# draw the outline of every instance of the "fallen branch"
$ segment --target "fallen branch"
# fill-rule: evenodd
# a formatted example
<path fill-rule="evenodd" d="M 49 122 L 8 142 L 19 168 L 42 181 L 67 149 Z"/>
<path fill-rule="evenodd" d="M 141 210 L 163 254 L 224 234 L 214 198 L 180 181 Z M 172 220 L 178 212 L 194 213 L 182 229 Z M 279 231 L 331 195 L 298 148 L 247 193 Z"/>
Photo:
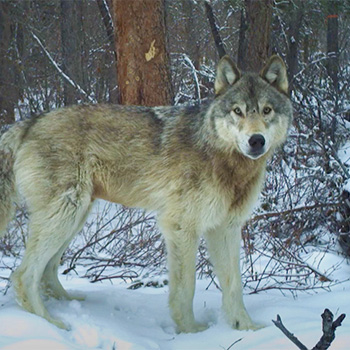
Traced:
<path fill-rule="evenodd" d="M 342 313 L 333 323 L 333 314 L 329 309 L 325 309 L 324 313 L 321 315 L 322 319 L 322 328 L 323 334 L 320 340 L 312 350 L 327 350 L 335 338 L 335 331 L 338 326 L 340 326 L 346 315 Z M 306 346 L 299 341 L 283 324 L 280 316 L 277 314 L 277 321 L 272 320 L 276 327 L 280 329 L 299 349 L 304 350 L 308 350 Z"/>
<path fill-rule="evenodd" d="M 283 324 L 280 316 L 278 315 L 277 314 L 277 319 L 276 321 L 272 320 L 276 327 L 280 329 L 287 337 L 289 339 L 300 349 L 303 350 L 308 350 L 292 333 L 288 331 L 288 330 Z"/>
<path fill-rule="evenodd" d="M 341 326 L 342 321 L 343 321 L 346 316 L 345 314 L 341 314 L 333 323 L 333 316 L 332 312 L 328 309 L 325 309 L 324 313 L 321 315 L 322 319 L 322 323 L 323 335 L 320 340 L 312 350 L 324 350 L 328 349 L 335 338 L 335 331 L 338 326 Z"/>

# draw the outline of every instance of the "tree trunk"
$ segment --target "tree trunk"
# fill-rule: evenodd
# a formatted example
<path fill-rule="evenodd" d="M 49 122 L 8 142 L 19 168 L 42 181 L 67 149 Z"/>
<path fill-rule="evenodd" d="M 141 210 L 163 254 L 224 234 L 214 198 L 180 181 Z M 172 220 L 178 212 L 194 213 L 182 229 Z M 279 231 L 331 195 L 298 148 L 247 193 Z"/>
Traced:
<path fill-rule="evenodd" d="M 335 91 L 338 92 L 338 72 L 339 60 L 338 27 L 338 14 L 337 1 L 329 1 L 327 4 L 327 52 L 328 56 L 327 69 L 329 77 L 332 79 Z"/>
<path fill-rule="evenodd" d="M 83 31 L 82 28 L 82 4 L 78 1 L 73 1 L 61 0 L 61 29 L 62 51 L 62 70 L 76 83 L 83 87 L 82 81 L 83 79 L 82 67 L 81 36 Z M 75 104 L 81 97 L 77 89 L 64 80 L 64 105 L 68 105 Z"/>
<path fill-rule="evenodd" d="M 182 4 L 186 20 L 184 28 L 185 29 L 186 37 L 185 48 L 186 52 L 190 58 L 196 70 L 200 70 L 201 57 L 200 42 L 198 39 L 199 35 L 198 30 L 199 27 L 198 14 L 196 10 L 194 2 L 187 0 L 182 0 Z"/>
<path fill-rule="evenodd" d="M 293 80 L 294 76 L 298 71 L 298 56 L 300 40 L 301 27 L 304 15 L 304 4 L 303 0 L 295 1 L 296 8 L 291 9 L 292 15 L 291 13 L 291 18 L 287 32 L 288 44 L 288 50 L 286 60 L 288 68 L 288 75 L 289 87 L 292 91 L 294 81 Z"/>
<path fill-rule="evenodd" d="M 241 51 L 240 53 L 242 57 L 238 60 L 241 65 L 239 69 L 258 72 L 263 66 L 265 64 L 271 53 L 270 44 L 271 22 L 272 16 L 272 8 L 273 0 L 245 0 L 245 18 L 243 17 L 244 22 L 241 27 L 242 33 L 240 33 L 240 42 L 239 46 Z M 243 39 L 244 44 L 241 43 Z"/>
<path fill-rule="evenodd" d="M 339 108 L 339 89 L 338 70 L 339 64 L 338 23 L 338 1 L 331 0 L 327 4 L 327 53 L 328 57 L 327 64 L 327 72 L 333 83 L 334 93 L 334 115 L 332 119 L 331 132 L 331 139 L 334 143 L 336 134 L 337 124 L 337 118 L 336 118 Z"/>
<path fill-rule="evenodd" d="M 15 122 L 14 109 L 18 99 L 18 89 L 15 80 L 15 71 L 14 66 L 15 58 L 13 54 L 13 50 L 11 48 L 11 44 L 14 35 L 13 31 L 14 27 L 11 22 L 11 3 L 4 1 L 0 1 L 0 125 L 9 124 Z"/>
<path fill-rule="evenodd" d="M 113 5 L 116 34 L 117 68 L 117 74 L 120 94 L 119 101 L 121 104 L 154 106 L 159 105 L 167 105 L 172 103 L 171 83 L 169 67 L 169 60 L 166 46 L 165 23 L 165 15 L 164 0 L 145 0 L 141 1 L 137 0 L 114 0 Z"/>
<path fill-rule="evenodd" d="M 245 62 L 246 42 L 246 33 L 247 27 L 245 15 L 245 11 L 241 9 L 240 18 L 239 36 L 238 49 L 237 60 L 237 64 L 240 69 L 245 70 L 246 68 Z"/>
<path fill-rule="evenodd" d="M 106 29 L 106 33 L 109 41 L 111 45 L 111 47 L 115 47 L 114 33 L 114 29 L 110 11 L 108 2 L 105 0 L 96 0 L 99 8 L 104 25 Z M 115 53 L 115 59 L 116 57 L 116 51 Z"/>

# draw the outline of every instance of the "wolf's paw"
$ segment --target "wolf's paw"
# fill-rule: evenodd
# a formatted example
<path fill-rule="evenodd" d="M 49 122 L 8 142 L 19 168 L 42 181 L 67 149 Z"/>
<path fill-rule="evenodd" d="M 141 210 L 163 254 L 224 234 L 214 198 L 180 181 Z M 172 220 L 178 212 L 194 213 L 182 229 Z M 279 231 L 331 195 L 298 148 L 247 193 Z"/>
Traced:
<path fill-rule="evenodd" d="M 85 301 L 86 299 L 86 297 L 84 295 L 76 294 L 67 293 L 66 299 L 72 301 L 74 300 L 79 301 Z"/>
<path fill-rule="evenodd" d="M 239 330 L 255 330 L 253 331 L 266 327 L 263 325 L 254 323 L 251 319 L 248 314 L 244 312 L 240 315 L 236 317 L 233 317 L 229 322 L 232 327 L 233 328 Z"/>
<path fill-rule="evenodd" d="M 43 294 L 48 298 L 54 298 L 58 300 L 66 300 L 71 301 L 75 300 L 80 301 L 85 301 L 85 296 L 77 294 L 73 294 L 66 292 L 63 288 L 61 289 L 54 289 L 50 287 L 44 286 L 43 290 Z"/>
<path fill-rule="evenodd" d="M 255 323 L 251 321 L 249 322 L 245 322 L 241 320 L 237 320 L 233 326 L 234 329 L 241 330 L 251 330 L 255 331 L 261 329 L 265 327 L 264 325 Z"/>
<path fill-rule="evenodd" d="M 176 332 L 179 333 L 195 333 L 205 331 L 209 327 L 208 325 L 204 323 L 200 323 L 194 322 L 189 325 L 183 326 L 177 326 Z"/>
<path fill-rule="evenodd" d="M 49 317 L 45 317 L 47 321 L 59 328 L 65 330 L 69 331 L 71 329 L 70 326 L 67 325 L 62 321 L 58 319 L 56 319 Z"/>

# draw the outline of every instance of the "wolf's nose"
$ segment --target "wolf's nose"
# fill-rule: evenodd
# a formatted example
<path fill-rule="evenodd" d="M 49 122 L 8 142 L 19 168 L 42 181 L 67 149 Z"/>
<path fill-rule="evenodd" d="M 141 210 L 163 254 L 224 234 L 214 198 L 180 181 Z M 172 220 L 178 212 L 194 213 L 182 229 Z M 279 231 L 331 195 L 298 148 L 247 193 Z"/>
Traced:
<path fill-rule="evenodd" d="M 253 134 L 248 141 L 251 148 L 254 153 L 254 151 L 257 152 L 259 151 L 264 147 L 265 143 L 265 139 L 263 135 L 259 134 Z"/>

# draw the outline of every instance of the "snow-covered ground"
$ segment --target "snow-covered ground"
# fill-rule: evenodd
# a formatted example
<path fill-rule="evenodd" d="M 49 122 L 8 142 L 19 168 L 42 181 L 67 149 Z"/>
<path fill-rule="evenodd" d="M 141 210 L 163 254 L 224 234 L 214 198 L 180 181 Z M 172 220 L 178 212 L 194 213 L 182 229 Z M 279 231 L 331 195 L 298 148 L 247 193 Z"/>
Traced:
<path fill-rule="evenodd" d="M 278 350 L 297 348 L 270 322 L 279 314 L 285 326 L 293 333 L 308 347 L 312 348 L 321 336 L 321 315 L 325 308 L 329 308 L 337 317 L 342 313 L 347 314 L 342 326 L 336 329 L 336 338 L 330 349 L 350 349 L 350 282 L 344 282 L 333 287 L 331 292 L 322 290 L 317 293 L 299 293 L 296 300 L 289 294 L 283 295 L 277 290 L 251 295 L 245 295 L 245 304 L 254 321 L 267 325 L 263 329 L 256 331 L 237 331 L 232 329 L 224 322 L 220 309 L 221 292 L 212 284 L 207 290 L 209 280 L 198 280 L 195 298 L 195 313 L 198 320 L 208 322 L 210 326 L 206 331 L 195 334 L 176 334 L 167 304 L 168 288 L 142 288 L 134 290 L 128 289 L 129 284 L 116 281 L 113 285 L 109 282 L 91 284 L 88 280 L 72 276 L 59 276 L 66 289 L 77 294 L 82 294 L 86 297 L 85 301 L 59 301 L 51 299 L 46 301 L 50 312 L 70 325 L 71 330 L 67 331 L 56 328 L 45 320 L 23 310 L 17 305 L 11 287 L 5 295 L 0 295 L 0 349 L 15 350 L 107 349 L 134 350 L 148 349 L 207 350 L 221 349 Z M 344 260 L 341 269 L 337 271 L 337 278 L 350 278 L 350 267 Z M 5 282 L 0 282 L 0 288 L 5 287 Z"/>

